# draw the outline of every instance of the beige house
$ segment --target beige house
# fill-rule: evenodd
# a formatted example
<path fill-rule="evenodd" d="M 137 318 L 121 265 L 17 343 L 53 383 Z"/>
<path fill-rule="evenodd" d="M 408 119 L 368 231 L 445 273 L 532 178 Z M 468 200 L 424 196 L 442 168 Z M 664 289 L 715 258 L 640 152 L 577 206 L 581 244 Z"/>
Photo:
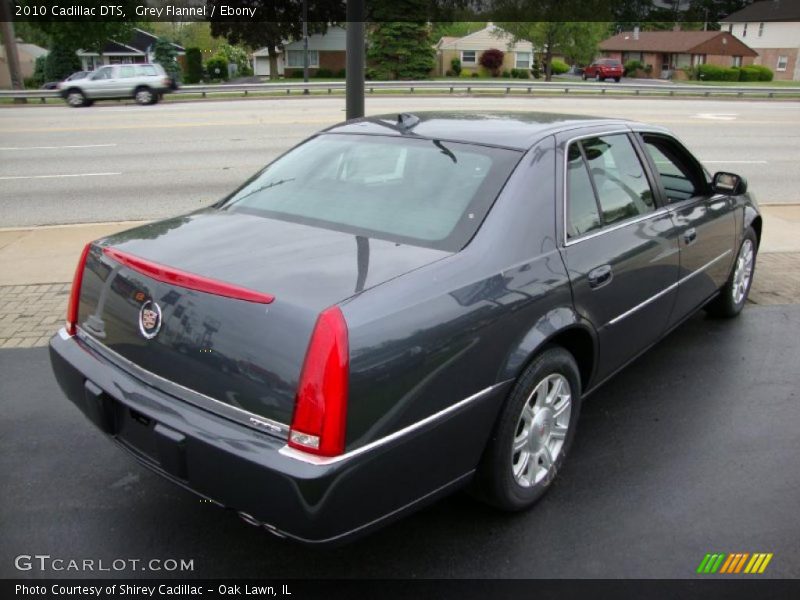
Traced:
<path fill-rule="evenodd" d="M 513 44 L 511 35 L 490 23 L 485 28 L 463 37 L 442 37 L 436 45 L 436 57 L 435 76 L 445 76 L 451 68 L 452 59 L 458 58 L 461 62 L 462 74 L 468 74 L 485 71 L 479 61 L 482 53 L 490 49 L 497 49 L 505 52 L 503 65 L 501 70 L 522 69 L 530 69 L 533 63 L 534 53 L 533 45 L 527 41 L 520 41 Z"/>
<path fill-rule="evenodd" d="M 18 39 L 17 42 L 17 49 L 22 77 L 29 78 L 33 76 L 35 69 L 35 61 L 40 56 L 45 56 L 49 51 L 34 44 L 25 43 Z M 11 81 L 4 47 L 0 44 L 0 89 L 11 89 Z"/>
<path fill-rule="evenodd" d="M 755 63 L 769 68 L 773 71 L 775 80 L 800 80 L 800 3 L 795 0 L 763 0 L 754 3 L 732 14 L 721 21 L 723 30 L 728 32 L 758 52 Z"/>

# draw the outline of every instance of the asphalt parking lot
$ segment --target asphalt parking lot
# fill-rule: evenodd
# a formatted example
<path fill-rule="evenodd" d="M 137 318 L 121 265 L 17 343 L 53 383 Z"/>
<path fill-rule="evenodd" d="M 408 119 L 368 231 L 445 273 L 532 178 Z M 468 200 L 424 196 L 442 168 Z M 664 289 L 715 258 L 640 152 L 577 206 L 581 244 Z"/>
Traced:
<path fill-rule="evenodd" d="M 748 307 L 738 320 L 711 320 L 700 313 L 605 386 L 585 403 L 573 452 L 553 489 L 533 510 L 515 515 L 501 514 L 460 493 L 353 544 L 337 548 L 307 548 L 284 542 L 241 522 L 234 514 L 209 505 L 144 469 L 99 434 L 61 394 L 51 374 L 46 348 L 0 350 L 2 414 L 0 421 L 0 524 L 0 577 L 52 577 L 55 573 L 17 572 L 12 557 L 21 554 L 44 554 L 66 558 L 193 558 L 195 571 L 178 576 L 218 577 L 311 578 L 317 577 L 662 578 L 694 578 L 697 566 L 707 552 L 769 552 L 775 555 L 765 574 L 751 577 L 800 578 L 800 477 L 800 412 L 796 333 L 800 328 L 800 305 Z M 125 571 L 109 575 L 140 577 L 142 573 Z"/>

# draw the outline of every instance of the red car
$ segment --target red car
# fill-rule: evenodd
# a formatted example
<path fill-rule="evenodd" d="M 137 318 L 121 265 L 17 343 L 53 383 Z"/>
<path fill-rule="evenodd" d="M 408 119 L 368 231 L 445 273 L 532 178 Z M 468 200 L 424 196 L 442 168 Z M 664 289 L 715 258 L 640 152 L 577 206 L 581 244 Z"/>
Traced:
<path fill-rule="evenodd" d="M 612 77 L 616 82 L 620 82 L 623 75 L 623 66 L 620 61 L 613 59 L 598 59 L 589 66 L 584 69 L 583 79 L 595 78 L 599 82 Z"/>

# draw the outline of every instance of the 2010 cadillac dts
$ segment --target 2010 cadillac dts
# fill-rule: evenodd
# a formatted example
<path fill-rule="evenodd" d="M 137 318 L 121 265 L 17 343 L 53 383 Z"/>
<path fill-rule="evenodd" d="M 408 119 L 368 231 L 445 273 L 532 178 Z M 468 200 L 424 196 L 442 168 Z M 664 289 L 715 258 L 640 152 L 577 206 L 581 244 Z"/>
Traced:
<path fill-rule="evenodd" d="M 354 120 L 323 131 L 277 159 L 230 196 L 209 209 L 124 232 L 87 245 L 76 273 L 65 327 L 50 342 L 52 364 L 64 393 L 103 431 L 148 467 L 276 534 L 307 542 L 330 542 L 366 531 L 468 483 L 486 501 L 507 510 L 528 507 L 546 491 L 566 456 L 578 421 L 581 399 L 702 306 L 719 315 L 734 316 L 744 307 L 751 281 L 763 222 L 742 178 L 726 172 L 711 176 L 667 130 L 632 122 L 553 115 L 430 113 Z"/>

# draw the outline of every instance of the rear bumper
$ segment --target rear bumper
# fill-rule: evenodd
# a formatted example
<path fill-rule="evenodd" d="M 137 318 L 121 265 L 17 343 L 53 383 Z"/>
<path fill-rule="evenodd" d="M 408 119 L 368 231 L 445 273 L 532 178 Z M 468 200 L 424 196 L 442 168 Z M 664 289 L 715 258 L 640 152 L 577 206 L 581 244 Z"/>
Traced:
<path fill-rule="evenodd" d="M 459 408 L 408 433 L 363 452 L 353 452 L 341 460 L 325 463 L 306 462 L 285 449 L 285 439 L 255 430 L 185 402 L 149 386 L 103 357 L 77 338 L 68 336 L 63 330 L 50 341 L 50 357 L 57 380 L 67 397 L 103 432 L 134 455 L 142 464 L 176 483 L 220 505 L 248 515 L 273 533 L 307 543 L 333 543 L 363 534 L 468 483 L 481 454 L 508 384 L 495 385 Z"/>

